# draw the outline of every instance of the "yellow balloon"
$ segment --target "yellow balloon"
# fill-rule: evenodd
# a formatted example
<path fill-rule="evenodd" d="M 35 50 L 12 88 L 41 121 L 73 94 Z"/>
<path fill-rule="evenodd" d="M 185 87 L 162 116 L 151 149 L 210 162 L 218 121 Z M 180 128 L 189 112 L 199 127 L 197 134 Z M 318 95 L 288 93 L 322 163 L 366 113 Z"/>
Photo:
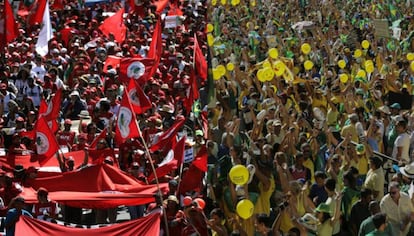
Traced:
<path fill-rule="evenodd" d="M 367 73 L 372 73 L 374 71 L 374 67 L 373 64 L 371 64 L 367 66 L 366 65 L 365 69 Z"/>
<path fill-rule="evenodd" d="M 284 74 L 286 68 L 285 64 L 281 61 L 277 60 L 279 61 L 276 61 L 273 65 L 273 69 L 276 75 L 279 76 L 283 75 L 283 72 Z"/>
<path fill-rule="evenodd" d="M 216 71 L 217 69 L 218 71 L 220 75 L 220 76 L 224 76 L 226 73 L 226 69 L 223 65 L 219 65 L 216 67 Z"/>
<path fill-rule="evenodd" d="M 373 66 L 374 65 L 372 60 L 366 60 L 365 63 L 365 67 L 367 67 L 371 65 Z"/>
<path fill-rule="evenodd" d="M 278 55 L 278 50 L 276 48 L 273 48 L 269 49 L 268 53 L 271 58 L 275 59 L 277 58 L 279 54 Z"/>
<path fill-rule="evenodd" d="M 302 53 L 306 55 L 310 53 L 311 49 L 311 47 L 308 43 L 304 43 L 303 45 L 302 43 L 301 49 Z"/>
<path fill-rule="evenodd" d="M 413 60 L 410 64 L 411 71 L 414 72 L 414 62 Z"/>
<path fill-rule="evenodd" d="M 354 57 L 357 58 L 361 57 L 362 55 L 362 51 L 360 49 L 356 49 L 354 53 Z"/>
<path fill-rule="evenodd" d="M 408 59 L 406 60 L 413 61 L 414 59 L 414 53 L 408 53 L 406 57 Z"/>
<path fill-rule="evenodd" d="M 220 73 L 218 72 L 220 71 L 216 71 L 218 70 L 214 68 L 212 72 L 213 72 L 213 79 L 215 80 L 219 80 L 221 77 Z"/>
<path fill-rule="evenodd" d="M 272 68 L 268 67 L 267 67 L 263 69 L 263 74 L 265 81 L 270 81 L 274 78 L 274 74 L 275 74 Z"/>
<path fill-rule="evenodd" d="M 231 5 L 235 6 L 239 4 L 240 2 L 240 0 L 231 0 Z"/>
<path fill-rule="evenodd" d="M 212 46 L 214 43 L 214 36 L 212 34 L 208 34 L 207 37 L 207 42 L 209 46 Z"/>
<path fill-rule="evenodd" d="M 234 64 L 230 62 L 226 65 L 226 69 L 229 71 L 233 71 L 234 69 Z"/>
<path fill-rule="evenodd" d="M 360 69 L 357 73 L 357 76 L 355 77 L 365 78 L 366 76 L 366 72 L 364 70 Z"/>
<path fill-rule="evenodd" d="M 222 0 L 220 1 L 222 5 L 226 5 L 227 1 L 226 0 Z"/>
<path fill-rule="evenodd" d="M 340 73 L 339 78 L 342 83 L 347 83 L 347 82 L 349 78 L 347 74 L 341 74 Z"/>
<path fill-rule="evenodd" d="M 207 33 L 209 33 L 213 31 L 214 30 L 214 26 L 210 23 L 208 23 L 207 26 Z"/>
<path fill-rule="evenodd" d="M 256 5 L 256 1 L 255 0 L 251 0 L 250 3 L 251 6 L 255 7 Z"/>
<path fill-rule="evenodd" d="M 230 179 L 234 184 L 238 185 L 242 185 L 246 184 L 249 179 L 249 172 L 247 168 L 245 166 L 241 165 L 236 165 L 232 167 L 229 173 Z"/>
<path fill-rule="evenodd" d="M 213 6 L 216 6 L 217 4 L 217 0 L 212 0 L 212 2 L 211 2 Z"/>
<path fill-rule="evenodd" d="M 259 81 L 264 82 L 266 81 L 266 78 L 264 76 L 264 72 L 263 74 L 264 70 L 262 69 L 261 69 L 257 71 L 257 77 Z"/>
<path fill-rule="evenodd" d="M 314 65 L 312 61 L 308 60 L 307 59 L 304 63 L 304 66 L 305 70 L 311 70 L 312 69 Z"/>
<path fill-rule="evenodd" d="M 249 200 L 247 199 L 243 199 L 237 203 L 236 210 L 237 214 L 242 218 L 246 220 L 247 219 L 248 219 L 253 215 L 254 211 L 254 207 L 253 203 Z"/>
<path fill-rule="evenodd" d="M 368 49 L 370 45 L 370 44 L 368 40 L 364 40 L 361 42 L 361 46 L 365 49 Z"/>
<path fill-rule="evenodd" d="M 262 65 L 264 69 L 265 68 L 271 67 L 271 63 L 267 60 L 265 61 L 264 61 Z"/>
<path fill-rule="evenodd" d="M 345 60 L 340 60 L 338 61 L 338 65 L 341 69 L 345 68 L 346 64 Z"/>

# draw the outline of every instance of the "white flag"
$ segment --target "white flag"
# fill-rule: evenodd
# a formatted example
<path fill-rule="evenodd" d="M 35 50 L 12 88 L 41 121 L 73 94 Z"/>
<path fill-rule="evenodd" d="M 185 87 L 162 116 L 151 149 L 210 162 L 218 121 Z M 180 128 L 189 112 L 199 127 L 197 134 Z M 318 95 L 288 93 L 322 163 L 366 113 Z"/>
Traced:
<path fill-rule="evenodd" d="M 42 26 L 41 31 L 40 31 L 36 45 L 36 51 L 39 55 L 44 56 L 48 54 L 48 43 L 49 41 L 52 37 L 52 27 L 50 19 L 49 6 L 49 4 L 47 0 L 45 10 L 43 15 Z"/>

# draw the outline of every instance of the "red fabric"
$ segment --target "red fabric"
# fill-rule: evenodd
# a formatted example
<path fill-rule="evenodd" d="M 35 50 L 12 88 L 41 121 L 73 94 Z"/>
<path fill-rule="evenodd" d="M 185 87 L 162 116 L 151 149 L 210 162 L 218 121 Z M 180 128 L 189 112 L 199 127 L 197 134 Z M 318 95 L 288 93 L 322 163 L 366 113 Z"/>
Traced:
<path fill-rule="evenodd" d="M 32 188 L 25 188 L 22 195 L 29 204 L 37 202 L 36 191 L 39 187 L 47 187 L 49 194 L 49 198 L 60 203 L 69 205 L 74 207 L 89 208 L 109 208 L 121 205 L 137 205 L 149 203 L 154 201 L 153 193 L 154 195 L 158 190 L 156 185 L 144 185 L 133 177 L 126 174 L 115 167 L 106 164 L 102 164 L 89 167 L 76 171 L 61 173 L 56 173 L 52 176 L 27 180 L 27 185 Z M 161 191 L 167 190 L 168 184 L 160 184 Z"/>
<path fill-rule="evenodd" d="M 151 70 L 150 75 L 151 77 L 157 71 L 161 57 L 163 51 L 162 42 L 162 33 L 161 20 L 159 16 L 153 33 L 149 51 L 148 54 L 148 58 L 153 58 L 154 60 L 154 64 Z"/>
<path fill-rule="evenodd" d="M 152 4 L 156 6 L 156 12 L 160 14 L 160 12 L 161 14 L 167 5 L 169 1 L 170 0 L 158 0 L 160 1 L 156 1 Z"/>
<path fill-rule="evenodd" d="M 59 149 L 58 142 L 57 144 L 56 138 L 50 129 L 44 117 L 42 116 L 41 115 L 36 123 L 36 146 L 38 157 L 38 161 L 41 166 L 49 160 Z"/>
<path fill-rule="evenodd" d="M 206 59 L 203 54 L 202 50 L 201 50 L 198 42 L 197 35 L 194 35 L 194 65 L 197 73 L 199 77 L 200 77 L 205 81 L 207 78 L 207 63 Z"/>
<path fill-rule="evenodd" d="M 122 43 L 125 39 L 126 35 L 126 31 L 127 29 L 124 23 L 123 15 L 124 13 L 124 8 L 121 8 L 119 11 L 112 16 L 104 20 L 102 24 L 99 27 L 103 34 L 109 37 L 110 34 L 113 34 L 114 37 L 117 42 Z"/>
<path fill-rule="evenodd" d="M 182 162 L 184 157 L 185 141 L 186 140 L 185 136 L 180 139 L 180 141 L 175 144 L 173 148 L 173 152 L 172 150 L 166 155 L 165 160 L 167 160 L 167 162 L 163 161 L 158 167 L 156 170 L 157 178 L 160 178 L 171 172 L 171 171 L 176 169 L 180 166 Z M 152 172 L 148 178 L 149 183 L 150 182 L 156 178 Z"/>
<path fill-rule="evenodd" d="M 29 10 L 28 20 L 28 24 L 32 26 L 33 25 L 37 24 L 41 24 L 43 21 L 43 17 L 46 6 L 47 0 L 37 0 L 39 1 L 35 1 L 31 6 Z"/>
<path fill-rule="evenodd" d="M 118 224 L 115 224 L 110 226 L 92 229 L 87 229 L 68 227 L 39 220 L 24 216 L 21 216 L 20 220 L 16 224 L 16 230 L 15 235 L 18 236 L 34 235 L 43 236 L 51 235 L 60 236 L 86 235 L 90 236 L 113 235 L 159 235 L 160 227 L 160 213 L 155 213 L 138 219 L 129 221 Z"/>
<path fill-rule="evenodd" d="M 130 98 L 131 104 L 133 109 L 136 114 L 141 114 L 145 113 L 145 111 L 151 108 L 152 104 L 148 97 L 141 88 L 136 82 L 135 80 L 130 80 L 127 90 L 128 93 Z"/>
<path fill-rule="evenodd" d="M 171 143 L 171 139 L 175 139 L 176 135 L 179 130 L 184 124 L 186 120 L 185 118 L 177 118 L 176 122 L 158 138 L 158 142 L 152 145 L 150 148 L 151 151 L 154 151 L 162 149 L 169 143 Z"/>
<path fill-rule="evenodd" d="M 118 144 L 124 143 L 127 139 L 139 137 L 141 136 L 139 130 L 135 114 L 131 104 L 129 96 L 127 92 L 126 91 L 123 95 L 122 102 L 121 100 L 121 105 L 118 112 L 117 121 L 115 131 L 115 140 L 116 140 Z"/>
<path fill-rule="evenodd" d="M 104 139 L 106 139 L 107 135 L 107 128 L 104 128 L 101 132 L 92 142 L 89 147 L 89 148 L 94 149 L 96 149 L 97 145 L 99 140 Z"/>
<path fill-rule="evenodd" d="M 45 117 L 46 121 L 56 120 L 58 118 L 61 107 L 62 91 L 62 89 L 58 89 L 55 94 L 52 98 L 50 102 L 48 104 L 42 100 L 42 101 L 39 108 L 39 116 L 42 115 Z M 45 105 L 47 106 L 45 109 Z"/>
<path fill-rule="evenodd" d="M 188 113 L 192 110 L 192 106 L 193 106 L 195 100 L 199 98 L 199 93 L 197 83 L 195 76 L 194 70 L 191 70 L 190 77 L 190 87 L 188 88 L 189 90 L 187 97 L 185 98 L 184 105 L 186 109 L 187 113 Z"/>
<path fill-rule="evenodd" d="M 113 56 L 114 55 L 109 55 L 105 61 L 105 63 L 103 68 L 103 72 L 107 73 L 108 67 L 109 66 L 110 66 L 115 69 L 119 66 L 121 61 L 121 57 Z"/>
<path fill-rule="evenodd" d="M 2 19 L 4 20 L 3 32 L 0 32 L 0 37 L 1 48 L 5 47 L 5 46 L 19 35 L 19 30 L 14 18 L 13 11 L 13 10 L 9 2 L 5 0 L 4 6 L 4 10 L 2 15 Z"/>
<path fill-rule="evenodd" d="M 62 10 L 64 9 L 64 5 L 63 0 L 54 0 L 52 5 L 50 7 L 51 9 L 56 10 Z"/>
<path fill-rule="evenodd" d="M 152 68 L 154 65 L 154 59 L 152 58 L 122 58 L 120 62 L 120 72 L 119 79 L 121 83 L 129 84 L 129 79 L 134 79 L 138 81 L 138 83 L 142 85 L 144 83 L 149 79 Z M 145 71 L 140 71 L 145 68 Z"/>
<path fill-rule="evenodd" d="M 206 111 L 201 111 L 200 115 L 202 122 L 202 128 L 204 136 L 204 137 L 207 141 L 208 138 L 209 126 L 208 116 L 208 112 Z"/>
<path fill-rule="evenodd" d="M 60 30 L 60 32 L 61 38 L 63 42 L 65 47 L 68 47 L 69 46 L 69 42 L 73 34 L 73 31 L 74 29 L 70 27 L 65 27 L 64 29 Z"/>
<path fill-rule="evenodd" d="M 208 154 L 205 145 L 203 145 L 197 154 L 194 161 L 193 161 L 188 170 L 188 171 L 183 174 L 182 182 L 181 182 L 179 191 L 183 194 L 185 193 L 201 187 L 202 180 L 204 176 L 204 174 L 207 170 L 207 162 Z"/>

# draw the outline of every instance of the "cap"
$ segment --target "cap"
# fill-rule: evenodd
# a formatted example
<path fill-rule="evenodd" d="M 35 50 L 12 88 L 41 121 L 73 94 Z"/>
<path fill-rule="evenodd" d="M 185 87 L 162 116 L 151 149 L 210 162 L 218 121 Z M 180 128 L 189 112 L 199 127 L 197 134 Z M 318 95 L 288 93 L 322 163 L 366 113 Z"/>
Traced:
<path fill-rule="evenodd" d="M 48 194 L 48 190 L 45 188 L 44 187 L 40 187 L 37 191 L 37 194 L 40 195 L 47 195 Z"/>
<path fill-rule="evenodd" d="M 282 126 L 282 124 L 280 120 L 276 120 L 273 122 L 273 126 Z"/>
<path fill-rule="evenodd" d="M 390 107 L 390 108 L 397 109 L 401 109 L 401 105 L 398 103 L 393 103 Z"/>
<path fill-rule="evenodd" d="M 204 135 L 202 130 L 196 130 L 195 133 L 196 136 L 203 136 Z"/>
<path fill-rule="evenodd" d="M 72 125 L 72 121 L 69 119 L 65 119 L 64 124 L 65 125 Z"/>
<path fill-rule="evenodd" d="M 172 107 L 168 105 L 164 104 L 166 105 L 163 105 L 160 109 L 160 111 L 166 112 L 171 114 L 175 112 L 174 111 Z"/>
<path fill-rule="evenodd" d="M 179 202 L 176 196 L 174 195 L 169 195 L 167 199 L 169 201 L 174 201 L 177 205 Z"/>
<path fill-rule="evenodd" d="M 330 215 L 331 211 L 329 205 L 325 203 L 320 203 L 316 209 L 315 208 L 315 212 L 318 212 L 329 213 Z"/>
<path fill-rule="evenodd" d="M 183 54 L 181 53 L 177 53 L 176 57 L 179 58 L 183 58 Z"/>
<path fill-rule="evenodd" d="M 7 89 L 7 84 L 3 83 L 0 84 L 0 89 Z"/>
<path fill-rule="evenodd" d="M 78 91 L 76 90 L 75 90 L 71 92 L 70 96 L 76 96 L 80 97 L 80 95 Z"/>
<path fill-rule="evenodd" d="M 362 144 L 357 144 L 356 147 L 356 153 L 359 155 L 361 155 L 365 153 L 365 146 Z"/>
<path fill-rule="evenodd" d="M 19 117 L 16 118 L 16 122 L 24 122 L 25 121 L 24 118 L 19 116 Z"/>
<path fill-rule="evenodd" d="M 389 110 L 388 106 L 384 105 L 385 106 L 380 106 L 378 109 L 378 111 L 382 112 L 386 114 L 390 114 L 390 110 Z"/>

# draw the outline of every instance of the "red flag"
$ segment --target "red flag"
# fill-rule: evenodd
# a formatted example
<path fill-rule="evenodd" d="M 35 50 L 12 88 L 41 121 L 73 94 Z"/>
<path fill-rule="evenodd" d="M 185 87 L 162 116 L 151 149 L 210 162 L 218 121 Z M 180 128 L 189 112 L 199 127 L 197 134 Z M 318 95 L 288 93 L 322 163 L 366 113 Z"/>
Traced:
<path fill-rule="evenodd" d="M 96 149 L 97 145 L 99 141 L 99 140 L 103 139 L 106 139 L 107 135 L 107 128 L 104 128 L 98 136 L 96 137 L 95 138 L 92 142 L 89 147 L 91 149 Z"/>
<path fill-rule="evenodd" d="M 128 93 L 125 92 L 122 99 L 120 108 L 118 112 L 117 119 L 116 129 L 115 134 L 115 140 L 117 140 L 118 144 L 120 144 L 126 141 L 127 139 L 132 138 L 140 137 L 138 126 L 136 119 L 136 117 L 129 99 Z"/>
<path fill-rule="evenodd" d="M 194 38 L 194 66 L 197 73 L 199 77 L 206 81 L 207 77 L 207 68 L 208 70 L 206 58 L 204 56 L 197 39 L 197 35 L 195 33 Z"/>
<path fill-rule="evenodd" d="M 4 1 L 4 8 L 2 16 L 1 15 L 3 21 L 2 30 L 0 33 L 0 37 L 1 48 L 3 49 L 6 45 L 17 37 L 18 37 L 19 33 L 18 27 L 14 18 L 13 11 L 13 10 L 9 2 L 10 1 Z"/>
<path fill-rule="evenodd" d="M 162 33 L 161 20 L 159 16 L 153 33 L 149 51 L 148 54 L 148 58 L 153 58 L 154 60 L 154 65 L 153 65 L 150 73 L 149 76 L 153 76 L 156 71 L 157 71 L 161 57 L 163 51 L 162 44 Z"/>
<path fill-rule="evenodd" d="M 152 58 L 122 58 L 120 64 L 120 73 L 119 78 L 120 82 L 128 84 L 130 79 L 134 79 L 138 81 L 139 85 L 144 83 L 148 80 L 151 75 L 152 68 L 154 65 L 154 59 Z"/>
<path fill-rule="evenodd" d="M 199 98 L 199 94 L 197 82 L 195 76 L 194 70 L 192 69 L 191 68 L 190 79 L 190 85 L 188 89 L 187 90 L 187 96 L 184 102 L 184 105 L 186 109 L 187 113 L 189 113 L 192 109 L 192 108 L 194 101 L 195 100 Z"/>
<path fill-rule="evenodd" d="M 180 184 L 180 193 L 184 194 L 185 193 L 196 189 L 201 187 L 202 181 L 204 175 L 207 170 L 207 150 L 205 146 L 203 146 L 199 151 L 197 155 L 187 171 L 183 174 L 183 176 L 182 180 Z"/>
<path fill-rule="evenodd" d="M 115 69 L 119 66 L 121 61 L 121 57 L 113 56 L 114 55 L 109 55 L 105 61 L 105 63 L 103 68 L 103 72 L 107 73 L 108 67 L 109 66 L 110 66 Z"/>
<path fill-rule="evenodd" d="M 169 1 L 170 0 L 159 0 L 155 2 L 152 4 L 156 6 L 156 12 L 160 14 L 160 12 L 161 14 L 167 5 Z"/>
<path fill-rule="evenodd" d="M 169 150 L 169 151 L 164 159 L 158 166 L 156 170 L 157 177 L 159 178 L 164 176 L 173 170 L 177 169 L 181 164 L 183 162 L 184 156 L 185 142 L 186 138 L 184 135 L 175 145 L 172 150 Z M 148 182 L 152 182 L 151 181 L 156 178 L 152 172 L 148 178 Z"/>
<path fill-rule="evenodd" d="M 55 120 L 58 118 L 61 107 L 62 89 L 58 89 L 53 97 L 47 106 L 46 104 L 47 103 L 42 100 L 39 108 L 39 115 L 44 115 L 47 121 Z M 45 104 L 47 107 L 45 110 Z"/>
<path fill-rule="evenodd" d="M 128 92 L 133 109 L 136 114 L 143 114 L 144 112 L 152 107 L 152 104 L 150 100 L 144 92 L 139 85 L 137 85 L 135 80 L 130 80 L 128 87 L 126 91 Z"/>
<path fill-rule="evenodd" d="M 31 27 L 32 26 L 36 24 L 41 24 L 43 21 L 43 16 L 46 8 L 47 2 L 47 0 L 38 0 L 31 4 L 28 10 L 29 11 L 28 19 L 28 23 Z"/>
<path fill-rule="evenodd" d="M 104 21 L 99 27 L 103 34 L 109 37 L 110 34 L 114 34 L 113 35 L 115 39 L 118 43 L 122 43 L 125 39 L 126 35 L 126 31 L 127 29 L 124 23 L 123 15 L 124 13 L 124 8 L 121 8 L 119 11 L 112 16 L 104 20 Z"/>
<path fill-rule="evenodd" d="M 64 9 L 64 5 L 63 0 L 54 0 L 52 6 L 51 4 L 51 9 L 56 10 L 62 10 Z"/>
<path fill-rule="evenodd" d="M 177 119 L 173 125 L 167 130 L 163 133 L 161 135 L 158 139 L 158 142 L 154 144 L 149 148 L 151 151 L 155 151 L 161 149 L 165 149 L 165 148 L 175 137 L 180 128 L 183 126 L 186 120 L 185 118 L 177 118 Z"/>
<path fill-rule="evenodd" d="M 36 147 L 38 158 L 39 164 L 42 165 L 45 163 L 58 151 L 59 147 L 56 138 L 50 129 L 44 117 L 43 116 L 39 116 L 39 118 L 36 123 Z"/>

